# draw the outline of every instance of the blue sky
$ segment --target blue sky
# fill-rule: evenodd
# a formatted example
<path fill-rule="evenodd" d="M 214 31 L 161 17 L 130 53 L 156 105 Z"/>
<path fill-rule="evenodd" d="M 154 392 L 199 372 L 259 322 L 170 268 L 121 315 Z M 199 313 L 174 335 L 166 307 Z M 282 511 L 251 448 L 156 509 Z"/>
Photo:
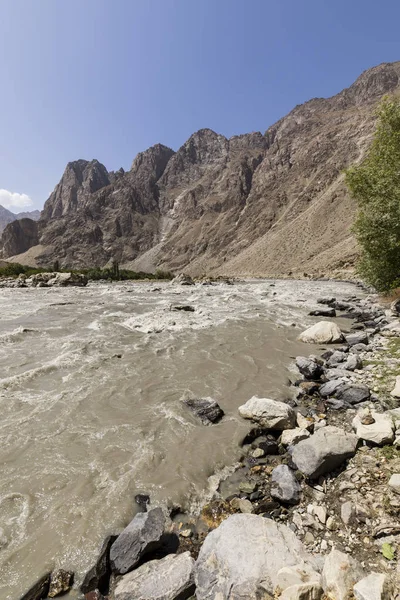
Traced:
<path fill-rule="evenodd" d="M 16 212 L 26 208 L 40 208 L 60 178 L 67 162 L 80 158 L 100 160 L 108 169 L 129 168 L 136 153 L 158 142 L 176 149 L 196 130 L 207 126 L 227 136 L 257 130 L 263 131 L 298 104 L 317 96 L 330 96 L 351 84 L 362 71 L 379 63 L 400 60 L 400 2 L 395 0 L 240 0 L 0 0 L 0 202 Z"/>

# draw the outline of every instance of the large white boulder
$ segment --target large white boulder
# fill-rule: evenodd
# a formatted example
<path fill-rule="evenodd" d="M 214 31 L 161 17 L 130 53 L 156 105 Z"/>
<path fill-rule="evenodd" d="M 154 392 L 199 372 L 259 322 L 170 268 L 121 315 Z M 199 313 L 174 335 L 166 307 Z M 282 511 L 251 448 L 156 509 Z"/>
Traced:
<path fill-rule="evenodd" d="M 322 574 L 322 585 L 327 598 L 334 600 L 349 600 L 355 584 L 364 577 L 364 572 L 360 564 L 349 555 L 335 549 L 334 548 L 326 558 Z"/>
<path fill-rule="evenodd" d="M 326 344 L 333 343 L 339 343 L 344 341 L 344 337 L 339 327 L 335 323 L 328 321 L 320 321 L 309 328 L 300 334 L 299 340 L 306 343 Z"/>
<path fill-rule="evenodd" d="M 254 396 L 238 409 L 240 416 L 246 419 L 250 419 L 266 428 L 278 430 L 283 430 L 295 427 L 296 420 L 296 416 L 292 408 L 285 403 L 270 399 Z"/>
<path fill-rule="evenodd" d="M 357 582 L 353 589 L 354 598 L 357 600 L 392 600 L 394 596 L 392 595 L 393 591 L 393 587 L 390 582 L 388 576 L 384 574 L 374 573 L 369 574 L 369 575 Z"/>
<path fill-rule="evenodd" d="M 318 572 L 318 564 L 307 552 L 301 542 L 288 527 L 256 515 L 245 514 L 229 516 L 217 529 L 208 534 L 201 548 L 195 568 L 196 600 L 244 600 L 255 600 L 273 594 L 278 582 L 278 574 L 281 569 L 303 563 L 306 567 Z"/>
<path fill-rule="evenodd" d="M 395 436 L 393 419 L 386 413 L 378 413 L 374 410 L 362 409 L 355 417 L 352 422 L 353 429 L 356 431 L 356 434 L 359 438 L 373 443 L 379 445 L 389 444 L 393 442 Z"/>

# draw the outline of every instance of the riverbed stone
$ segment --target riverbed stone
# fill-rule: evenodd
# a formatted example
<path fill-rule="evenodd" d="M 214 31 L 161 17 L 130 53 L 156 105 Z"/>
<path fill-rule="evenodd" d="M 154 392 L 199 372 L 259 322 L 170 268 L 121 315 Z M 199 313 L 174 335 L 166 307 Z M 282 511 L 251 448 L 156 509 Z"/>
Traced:
<path fill-rule="evenodd" d="M 376 411 L 367 409 L 361 409 L 351 423 L 359 438 L 377 445 L 391 444 L 395 437 L 393 420 L 390 415 L 383 413 L 377 413 Z"/>
<path fill-rule="evenodd" d="M 329 321 L 320 321 L 309 328 L 300 334 L 299 340 L 305 343 L 327 344 L 332 343 L 339 343 L 345 340 L 340 328 L 336 324 Z"/>
<path fill-rule="evenodd" d="M 47 573 L 47 574 L 40 578 L 28 591 L 20 600 L 41 600 L 47 597 L 49 589 L 51 573 Z"/>
<path fill-rule="evenodd" d="M 243 498 L 236 498 L 238 497 L 234 498 L 230 501 L 231 506 L 236 510 L 240 511 L 242 513 L 252 513 L 253 511 L 253 507 L 252 503 L 248 500 Z"/>
<path fill-rule="evenodd" d="M 370 390 L 366 385 L 362 384 L 345 384 L 336 390 L 335 395 L 337 399 L 342 401 L 347 404 L 354 405 L 366 401 L 370 399 Z"/>
<path fill-rule="evenodd" d="M 299 428 L 290 429 L 283 431 L 281 437 L 281 443 L 286 446 L 291 446 L 298 443 L 304 439 L 310 438 L 310 432 L 306 429 L 298 427 Z"/>
<path fill-rule="evenodd" d="M 240 416 L 246 419 L 250 419 L 269 429 L 282 430 L 294 427 L 296 418 L 294 411 L 288 404 L 270 399 L 254 396 L 238 409 Z"/>
<path fill-rule="evenodd" d="M 388 484 L 391 490 L 392 490 L 398 494 L 400 494 L 400 474 L 398 473 L 394 473 L 396 474 L 392 474 L 389 480 Z"/>
<path fill-rule="evenodd" d="M 346 343 L 351 347 L 352 346 L 359 344 L 363 344 L 368 345 L 369 341 L 368 334 L 364 331 L 359 331 L 352 333 L 345 336 Z"/>
<path fill-rule="evenodd" d="M 306 551 L 303 545 L 288 527 L 256 515 L 243 515 L 230 516 L 215 530 L 208 534 L 201 548 L 195 569 L 196 595 L 198 600 L 210 600 L 221 599 L 240 600 L 244 599 L 253 600 L 264 597 L 268 594 L 272 595 L 277 584 L 277 575 L 280 569 L 305 562 L 318 572 L 318 564 Z"/>
<path fill-rule="evenodd" d="M 324 591 L 328 598 L 333 600 L 348 600 L 352 593 L 354 584 L 364 577 L 364 572 L 361 566 L 357 561 L 347 554 L 335 549 L 333 549 L 325 559 L 324 567 L 322 573 L 322 583 Z"/>
<path fill-rule="evenodd" d="M 393 587 L 387 575 L 378 573 L 371 573 L 356 583 L 353 588 L 353 592 L 355 600 L 392 600 Z"/>
<path fill-rule="evenodd" d="M 297 367 L 302 375 L 307 379 L 312 380 L 319 379 L 323 372 L 321 361 L 314 357 L 308 357 L 298 356 L 295 361 Z"/>
<path fill-rule="evenodd" d="M 358 355 L 359 354 L 349 354 L 348 358 L 347 358 L 343 364 L 343 368 L 350 371 L 353 371 L 357 369 L 361 369 L 363 364 L 362 361 Z"/>
<path fill-rule="evenodd" d="M 334 308 L 321 308 L 319 309 L 313 310 L 309 312 L 310 317 L 311 316 L 332 317 L 336 317 L 336 312 Z"/>
<path fill-rule="evenodd" d="M 391 392 L 391 396 L 396 398 L 400 398 L 400 376 L 396 376 L 395 385 L 392 391 Z"/>
<path fill-rule="evenodd" d="M 301 493 L 301 486 L 295 476 L 294 472 L 286 465 L 282 464 L 273 469 L 271 476 L 271 486 L 270 493 L 271 497 L 288 504 L 296 504 L 300 501 Z"/>
<path fill-rule="evenodd" d="M 53 598 L 58 596 L 67 592 L 71 589 L 73 582 L 74 576 L 73 572 L 62 569 L 57 569 L 51 573 L 49 590 L 48 593 L 48 598 Z"/>
<path fill-rule="evenodd" d="M 110 549 L 112 545 L 116 540 L 118 536 L 108 536 L 103 543 L 96 563 L 87 573 L 80 587 L 81 592 L 85 594 L 98 588 L 100 591 L 105 593 L 107 590 L 111 569 L 109 557 Z"/>
<path fill-rule="evenodd" d="M 184 404 L 198 417 L 204 425 L 208 425 L 212 424 L 217 423 L 221 420 L 224 415 L 223 411 L 215 399 L 209 398 L 189 398 L 184 400 Z"/>
<path fill-rule="evenodd" d="M 159 548 L 162 544 L 161 539 L 164 532 L 165 522 L 165 517 L 161 508 L 156 508 L 145 513 L 138 513 L 127 527 L 123 531 L 112 545 L 110 551 L 110 563 L 113 572 L 117 574 L 125 574 L 134 568 L 143 556 Z"/>
<path fill-rule="evenodd" d="M 300 442 L 292 448 L 292 459 L 298 469 L 304 473 L 307 477 L 314 478 L 331 471 L 338 467 L 346 460 L 354 455 L 356 451 L 358 440 L 357 436 L 334 426 L 326 426 L 315 433 L 307 439 Z"/>
<path fill-rule="evenodd" d="M 338 389 L 345 383 L 343 379 L 335 379 L 323 384 L 319 389 L 318 391 L 320 396 L 324 398 L 328 397 L 333 396 Z"/>
<path fill-rule="evenodd" d="M 178 555 L 174 554 L 169 555 L 159 560 L 153 560 L 144 564 L 121 578 L 116 585 L 113 597 L 116 600 L 171 600 L 188 598 L 193 594 L 194 588 L 194 560 L 188 551 Z"/>
<path fill-rule="evenodd" d="M 330 368 L 335 367 L 340 364 L 344 362 L 348 357 L 347 353 L 341 351 L 335 350 L 331 355 L 327 361 L 327 366 Z"/>

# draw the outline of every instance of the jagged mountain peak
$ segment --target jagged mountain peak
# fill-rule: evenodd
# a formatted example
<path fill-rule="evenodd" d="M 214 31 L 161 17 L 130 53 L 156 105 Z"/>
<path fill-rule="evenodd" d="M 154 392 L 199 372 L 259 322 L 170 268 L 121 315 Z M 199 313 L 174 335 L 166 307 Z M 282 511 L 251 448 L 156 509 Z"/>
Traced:
<path fill-rule="evenodd" d="M 163 173 L 169 160 L 175 153 L 172 149 L 162 144 L 157 143 L 146 150 L 137 154 L 132 164 L 130 173 L 135 176 L 146 176 L 151 177 L 155 182 L 159 179 Z"/>

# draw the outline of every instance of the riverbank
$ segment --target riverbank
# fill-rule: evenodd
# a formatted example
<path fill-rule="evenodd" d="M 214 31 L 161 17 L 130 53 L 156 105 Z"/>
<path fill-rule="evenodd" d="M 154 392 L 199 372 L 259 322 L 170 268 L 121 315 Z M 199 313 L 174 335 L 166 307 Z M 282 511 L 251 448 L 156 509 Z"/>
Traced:
<path fill-rule="evenodd" d="M 370 447 L 364 436 L 376 433 L 380 418 L 375 415 L 388 412 L 397 402 L 390 393 L 399 360 L 396 344 L 397 317 L 385 313 L 374 297 L 366 300 L 353 297 L 336 305 L 334 300 L 320 304 L 320 309 L 332 319 L 332 310 L 349 322 L 350 335 L 339 344 L 340 350 L 317 360 L 306 358 L 296 362 L 305 375 L 303 379 L 293 367 L 292 386 L 285 407 L 273 406 L 274 410 L 292 408 L 280 424 L 266 420 L 267 405 L 262 407 L 262 415 L 243 410 L 254 422 L 252 432 L 243 439 L 242 458 L 233 474 L 220 484 L 214 500 L 203 507 L 199 515 L 182 514 L 177 506 L 173 511 L 171 520 L 158 527 L 158 540 L 150 540 L 139 553 L 131 575 L 119 576 L 115 561 L 111 578 L 111 598 L 153 597 L 136 595 L 125 586 L 139 585 L 144 574 L 148 583 L 162 567 L 166 584 L 172 585 L 166 564 L 174 564 L 173 571 L 187 574 L 186 587 L 178 592 L 183 598 L 192 592 L 193 577 L 197 581 L 197 598 L 215 597 L 216 589 L 202 590 L 204 579 L 215 580 L 216 573 L 211 574 L 204 565 L 209 547 L 216 535 L 208 533 L 212 530 L 221 532 L 217 547 L 212 550 L 218 554 L 225 551 L 231 527 L 235 528 L 235 538 L 229 540 L 236 548 L 254 546 L 259 556 L 265 554 L 267 540 L 248 538 L 255 520 L 260 530 L 267 523 L 268 535 L 294 536 L 302 544 L 301 553 L 306 562 L 318 561 L 313 566 L 312 598 L 321 597 L 319 576 L 324 558 L 336 547 L 360 561 L 361 566 L 354 567 L 358 575 L 375 571 L 385 574 L 393 581 L 396 573 L 398 536 L 391 515 L 396 511 L 397 493 L 387 484 L 392 475 L 399 472 L 393 419 L 381 446 Z M 305 444 L 314 443 L 324 433 L 324 447 L 331 427 L 337 427 L 334 437 L 343 441 L 332 449 L 326 466 L 319 472 L 309 466 L 297 455 Z M 224 589 L 235 589 L 239 577 L 241 584 L 254 586 L 248 598 L 263 581 L 256 581 L 250 558 L 224 570 Z M 171 555 L 164 562 L 148 563 L 149 559 L 165 555 L 160 528 L 170 543 L 180 541 L 179 558 Z M 353 421 L 360 408 L 368 408 L 371 402 L 374 406 L 363 416 L 364 440 L 354 433 Z M 89 600 L 107 592 L 110 572 L 107 566 L 101 585 L 93 579 L 92 585 L 100 585 L 101 591 L 84 589 Z M 294 566 L 294 558 L 280 539 L 273 550 L 283 555 L 281 566 Z M 281 579 L 277 582 L 267 584 L 266 594 L 273 594 L 278 586 L 283 598 L 298 598 L 287 594 L 306 593 L 299 589 L 284 592 Z M 153 514 L 153 503 L 142 497 L 138 499 L 149 515 Z M 194 557 L 201 551 L 196 567 L 183 552 L 189 550 Z M 154 597 L 176 598 L 178 593 L 176 588 L 168 594 Z M 228 557 L 220 555 L 217 562 L 220 566 Z M 326 381 L 332 381 L 326 395 Z M 138 532 L 134 525 L 132 541 Z M 391 365 L 392 371 L 388 374 L 386 365 Z M 223 522 L 230 524 L 215 530 Z M 331 459 L 336 456 L 333 471 Z M 272 531 L 270 521 L 278 528 Z M 320 347 L 309 346 L 315 352 Z M 103 566 L 109 560 L 103 556 Z"/>

